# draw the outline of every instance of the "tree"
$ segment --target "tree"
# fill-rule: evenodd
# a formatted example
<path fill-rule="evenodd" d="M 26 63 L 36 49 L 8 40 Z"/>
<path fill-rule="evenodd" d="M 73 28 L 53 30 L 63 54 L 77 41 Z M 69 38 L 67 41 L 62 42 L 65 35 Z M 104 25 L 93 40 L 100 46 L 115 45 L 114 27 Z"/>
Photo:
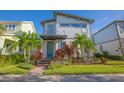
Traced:
<path fill-rule="evenodd" d="M 86 52 L 88 56 L 90 55 L 88 55 L 90 51 L 93 53 L 97 52 L 96 51 L 95 45 L 94 44 L 92 40 L 88 38 L 85 42 L 85 52 Z"/>
<path fill-rule="evenodd" d="M 28 34 L 25 32 L 17 32 L 19 33 L 15 34 L 16 39 L 17 39 L 15 43 L 14 44 L 14 48 L 18 47 L 16 46 L 21 46 L 21 47 L 23 51 L 25 63 L 26 62 L 30 63 L 31 56 L 31 52 L 33 49 L 41 47 L 41 40 L 38 34 L 34 33 Z"/>
<path fill-rule="evenodd" d="M 94 54 L 95 50 L 95 47 L 93 41 L 89 38 L 88 38 L 86 34 L 78 34 L 77 32 L 75 39 L 73 43 L 73 45 L 80 48 L 82 56 L 82 59 L 83 57 L 86 62 L 87 57 L 90 56 L 89 53 L 90 52 L 92 51 Z"/>
<path fill-rule="evenodd" d="M 3 24 L 0 24 L 0 36 L 4 34 L 3 33 L 5 30 L 5 28 Z"/>
<path fill-rule="evenodd" d="M 73 45 L 78 48 L 80 48 L 81 52 L 82 58 L 84 57 L 84 51 L 85 45 L 85 41 L 87 38 L 86 34 L 81 34 L 77 33 L 75 37 L 75 40 L 73 41 Z"/>
<path fill-rule="evenodd" d="M 34 33 L 30 33 L 32 34 L 28 34 L 28 46 L 29 44 L 28 53 L 28 63 L 30 63 L 31 51 L 32 50 L 36 48 L 40 48 L 41 50 L 41 45 L 42 41 L 38 34 Z"/>
<path fill-rule="evenodd" d="M 16 39 L 17 39 L 15 43 L 13 44 L 13 48 L 17 49 L 17 47 L 21 46 L 21 48 L 23 51 L 24 57 L 24 61 L 27 62 L 27 55 L 26 57 L 27 53 L 26 54 L 28 47 L 28 34 L 25 32 L 20 32 L 22 31 L 18 32 L 15 34 Z"/>

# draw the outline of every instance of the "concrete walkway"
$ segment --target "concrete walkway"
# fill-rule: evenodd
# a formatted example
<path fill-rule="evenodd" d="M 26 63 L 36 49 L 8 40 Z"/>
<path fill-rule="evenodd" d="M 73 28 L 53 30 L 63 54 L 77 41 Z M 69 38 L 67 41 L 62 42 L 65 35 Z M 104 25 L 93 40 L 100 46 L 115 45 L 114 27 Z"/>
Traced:
<path fill-rule="evenodd" d="M 36 75 L 28 74 L 26 75 L 0 75 L 0 82 L 124 82 L 124 74 L 97 74 L 81 75 L 44 75 L 40 74 L 42 75 Z"/>

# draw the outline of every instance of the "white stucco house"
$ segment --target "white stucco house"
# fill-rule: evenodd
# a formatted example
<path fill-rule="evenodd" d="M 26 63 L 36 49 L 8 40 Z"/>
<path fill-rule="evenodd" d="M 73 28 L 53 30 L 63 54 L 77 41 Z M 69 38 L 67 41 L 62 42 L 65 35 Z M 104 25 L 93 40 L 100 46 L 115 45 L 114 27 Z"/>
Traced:
<path fill-rule="evenodd" d="M 11 48 L 11 46 L 16 39 L 14 37 L 15 33 L 19 31 L 21 31 L 29 33 L 36 32 L 34 25 L 32 21 L 0 21 L 0 24 L 3 24 L 5 26 L 5 30 L 2 36 L 0 36 L 0 47 L 1 53 L 2 55 L 6 55 L 10 54 L 14 52 L 18 52 L 19 51 L 19 47 L 17 47 L 17 50 L 9 49 L 10 46 Z"/>
<path fill-rule="evenodd" d="M 82 33 L 80 34 L 86 33 L 89 38 L 91 35 L 91 27 L 90 29 L 91 24 L 95 21 L 94 20 L 78 16 L 69 14 L 67 14 L 59 12 L 53 12 L 54 17 L 53 19 L 45 20 L 44 20 L 41 22 L 44 29 L 43 35 L 41 36 L 43 39 L 43 58 L 49 58 L 47 59 L 54 58 L 55 56 L 55 51 L 58 49 L 63 47 L 65 42 L 67 43 L 65 44 L 71 45 L 73 40 L 74 40 L 74 38 L 77 32 L 78 33 Z"/>
<path fill-rule="evenodd" d="M 115 21 L 109 24 L 103 28 L 92 35 L 95 45 L 96 45 L 97 53 L 102 53 L 102 51 L 106 51 L 111 55 L 124 55 L 124 20 L 119 20 Z"/>

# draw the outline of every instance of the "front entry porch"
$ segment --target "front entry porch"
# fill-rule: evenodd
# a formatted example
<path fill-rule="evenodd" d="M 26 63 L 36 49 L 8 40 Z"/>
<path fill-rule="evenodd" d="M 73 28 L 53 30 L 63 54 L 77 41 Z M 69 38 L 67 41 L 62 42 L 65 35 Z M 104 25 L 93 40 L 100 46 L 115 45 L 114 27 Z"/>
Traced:
<path fill-rule="evenodd" d="M 4 42 L 3 48 L 1 50 L 1 54 L 4 55 L 8 55 L 13 53 L 14 52 L 15 52 L 13 48 L 12 48 L 14 41 L 13 40 L 5 39 Z"/>

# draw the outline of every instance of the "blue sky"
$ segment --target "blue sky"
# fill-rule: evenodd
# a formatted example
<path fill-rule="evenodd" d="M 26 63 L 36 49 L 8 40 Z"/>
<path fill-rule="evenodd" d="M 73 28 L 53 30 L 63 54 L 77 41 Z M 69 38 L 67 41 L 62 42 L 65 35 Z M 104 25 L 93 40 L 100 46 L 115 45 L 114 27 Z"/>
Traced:
<path fill-rule="evenodd" d="M 51 10 L 5 10 L 7 11 L 3 10 L 0 10 L 0 20 L 11 21 L 33 21 L 36 29 L 39 34 L 42 34 L 43 30 L 41 25 L 40 23 L 42 20 L 49 19 L 53 18 L 53 11 Z M 93 33 L 97 31 L 108 24 L 114 20 L 117 20 L 124 19 L 124 11 L 120 10 L 60 10 L 59 12 L 67 13 L 77 15 L 83 17 L 94 19 L 95 21 L 92 25 L 92 29 Z"/>

